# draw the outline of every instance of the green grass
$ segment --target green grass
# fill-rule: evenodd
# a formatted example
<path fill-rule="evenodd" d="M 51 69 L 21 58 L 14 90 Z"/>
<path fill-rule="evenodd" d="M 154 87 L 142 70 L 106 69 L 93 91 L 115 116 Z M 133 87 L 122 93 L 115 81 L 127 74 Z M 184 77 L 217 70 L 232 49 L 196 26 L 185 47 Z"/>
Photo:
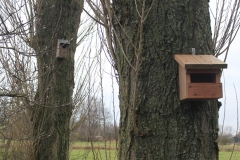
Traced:
<path fill-rule="evenodd" d="M 70 160 L 94 160 L 94 158 L 93 154 L 91 150 L 72 150 L 70 153 Z M 219 160 L 229 160 L 232 153 L 232 157 L 231 160 L 240 160 L 240 152 L 238 151 L 233 153 L 229 151 L 220 151 L 219 154 Z M 105 157 L 105 152 L 102 148 L 101 150 L 94 151 L 95 155 L 95 159 L 103 160 L 107 159 Z M 113 160 L 117 160 L 117 154 L 116 150 L 108 150 L 107 153 L 108 159 Z"/>
<path fill-rule="evenodd" d="M 91 143 L 89 142 L 76 142 L 72 144 L 71 145 L 70 156 L 70 160 L 103 160 L 107 159 L 112 160 L 117 160 L 117 156 L 118 152 L 116 148 L 116 142 L 112 141 L 113 142 L 106 142 L 106 146 L 107 148 L 105 151 L 104 146 L 105 146 L 104 142 L 94 142 L 93 145 L 94 149 L 92 151 L 91 147 Z M 233 145 L 220 145 L 219 148 L 220 149 L 219 156 L 219 160 L 230 160 L 230 156 L 231 158 L 231 160 L 240 160 L 240 147 L 239 145 L 235 145 L 234 151 L 232 154 L 233 147 Z M 4 151 L 4 150 L 2 147 L 0 150 L 0 160 L 2 156 Z"/>
<path fill-rule="evenodd" d="M 91 143 L 89 142 L 76 142 L 72 144 L 72 147 L 74 147 L 78 149 L 72 149 L 70 152 L 70 160 L 95 160 L 93 159 L 101 160 L 105 160 L 107 155 L 107 159 L 113 160 L 117 160 L 117 153 L 116 146 L 116 142 L 106 142 L 106 146 L 112 149 L 107 149 L 105 153 L 105 150 L 101 148 L 104 148 L 104 142 L 94 142 L 92 146 L 97 147 L 93 150 L 89 149 L 90 148 L 91 148 Z M 231 156 L 231 159 L 232 160 L 240 160 L 240 146 L 236 145 L 235 144 L 234 152 L 232 153 L 233 145 L 223 145 L 219 146 L 220 151 L 219 154 L 219 160 L 229 160 Z M 87 149 L 84 149 L 84 148 L 85 147 L 89 148 Z M 79 148 L 79 149 L 76 147 L 83 147 L 81 148 Z"/>
<path fill-rule="evenodd" d="M 233 152 L 233 155 L 232 152 L 228 151 L 220 151 L 219 154 L 219 160 L 229 160 L 231 156 L 231 159 L 232 160 L 240 160 L 240 152 L 239 151 L 235 152 Z M 231 155 L 231 153 L 232 154 L 232 158 Z"/>
<path fill-rule="evenodd" d="M 103 160 L 108 159 L 113 160 L 117 160 L 117 151 L 115 150 L 106 150 L 106 154 L 104 149 L 97 150 L 91 151 L 93 150 L 75 150 L 75 149 L 70 152 L 70 160 L 92 160 L 96 159 Z M 93 153 L 94 151 L 94 155 Z M 107 155 L 107 159 L 106 157 Z"/>
<path fill-rule="evenodd" d="M 232 152 L 233 150 L 233 144 L 229 145 L 220 145 L 219 148 L 220 152 L 219 153 L 219 160 L 230 160 L 231 157 L 231 160 L 240 160 L 240 147 L 239 145 L 235 145 L 234 148 L 234 152 Z"/>
<path fill-rule="evenodd" d="M 106 150 L 104 149 L 105 147 L 105 143 L 103 142 L 93 142 L 91 146 L 91 144 L 90 142 L 76 142 L 71 145 L 72 150 L 70 152 L 70 160 L 95 160 L 93 159 L 99 160 L 103 160 L 108 159 L 113 160 L 117 160 L 117 153 L 116 146 L 116 142 L 113 141 L 109 142 L 106 142 Z M 93 145 L 94 149 L 92 151 L 91 147 Z"/>

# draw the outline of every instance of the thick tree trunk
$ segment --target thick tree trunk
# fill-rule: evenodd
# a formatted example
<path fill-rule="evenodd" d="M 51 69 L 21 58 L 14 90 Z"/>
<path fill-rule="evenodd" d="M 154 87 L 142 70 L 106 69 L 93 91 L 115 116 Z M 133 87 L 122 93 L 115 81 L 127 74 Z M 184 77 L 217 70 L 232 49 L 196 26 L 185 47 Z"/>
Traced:
<path fill-rule="evenodd" d="M 115 61 L 119 76 L 120 86 L 120 108 L 121 112 L 120 127 L 120 147 L 119 156 L 121 160 L 133 160 L 138 159 L 160 160 L 191 159 L 214 160 L 218 159 L 218 147 L 217 143 L 218 131 L 218 108 L 216 100 L 208 101 L 190 101 L 180 102 L 179 97 L 178 70 L 178 66 L 173 57 L 176 54 L 190 54 L 192 48 L 196 48 L 196 54 L 213 54 L 208 1 L 204 0 L 179 0 L 173 1 L 155 0 L 152 6 L 152 0 L 145 1 L 145 11 L 142 12 L 144 1 L 137 1 L 137 6 L 134 0 L 113 0 L 114 19 L 113 17 L 114 28 L 116 32 L 115 39 L 116 54 Z M 139 15 L 144 15 L 148 17 L 141 18 Z M 148 9 L 151 9 L 148 15 Z"/>
<path fill-rule="evenodd" d="M 37 51 L 38 77 L 38 85 L 35 105 L 32 111 L 33 128 L 35 153 L 35 159 L 40 160 L 64 160 L 68 159 L 69 141 L 69 124 L 72 111 L 72 97 L 74 85 L 74 55 L 76 48 L 76 44 L 77 34 L 80 22 L 80 17 L 83 5 L 83 0 L 77 1 L 55 0 L 39 0 L 37 3 L 36 10 L 38 10 L 37 25 L 37 31 L 35 49 Z M 67 59 L 57 59 L 56 56 L 57 39 L 61 39 L 63 38 L 68 40 L 72 39 L 71 44 L 68 49 L 69 53 Z"/>

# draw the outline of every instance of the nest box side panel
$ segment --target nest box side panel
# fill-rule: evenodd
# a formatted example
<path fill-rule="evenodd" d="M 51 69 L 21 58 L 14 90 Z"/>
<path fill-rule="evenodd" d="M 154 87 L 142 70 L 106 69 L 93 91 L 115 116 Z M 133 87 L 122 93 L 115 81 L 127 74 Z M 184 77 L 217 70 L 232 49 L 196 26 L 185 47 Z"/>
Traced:
<path fill-rule="evenodd" d="M 187 83 L 190 83 L 190 75 L 186 73 L 186 69 L 185 69 L 179 65 L 179 90 L 180 100 L 186 99 L 188 94 L 187 91 Z"/>

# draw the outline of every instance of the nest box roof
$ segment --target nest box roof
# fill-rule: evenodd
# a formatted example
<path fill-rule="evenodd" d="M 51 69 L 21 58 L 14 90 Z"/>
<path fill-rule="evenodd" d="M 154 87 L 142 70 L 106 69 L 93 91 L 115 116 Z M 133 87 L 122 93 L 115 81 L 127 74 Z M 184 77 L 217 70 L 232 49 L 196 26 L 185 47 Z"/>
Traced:
<path fill-rule="evenodd" d="M 227 64 L 226 63 L 211 55 L 174 55 L 175 60 L 184 68 L 187 69 L 214 69 L 227 68 Z"/>

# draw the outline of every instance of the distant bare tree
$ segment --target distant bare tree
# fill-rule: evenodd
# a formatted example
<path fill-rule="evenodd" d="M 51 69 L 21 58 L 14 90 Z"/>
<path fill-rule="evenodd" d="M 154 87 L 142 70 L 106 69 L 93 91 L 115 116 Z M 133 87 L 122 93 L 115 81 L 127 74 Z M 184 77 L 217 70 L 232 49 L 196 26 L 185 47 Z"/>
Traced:
<path fill-rule="evenodd" d="M 81 111 L 78 113 L 76 115 L 72 120 L 74 125 L 73 126 L 73 133 L 72 131 L 73 137 L 74 139 L 74 135 L 76 139 L 91 141 L 95 141 L 96 140 L 96 136 L 101 136 L 103 141 L 104 139 L 109 140 L 109 135 L 106 134 L 114 134 L 114 131 L 112 131 L 112 125 L 111 127 L 112 121 L 112 117 L 108 107 L 107 108 L 101 105 L 101 99 L 99 99 L 95 97 L 91 97 L 90 104 L 89 104 L 86 99 L 81 105 Z M 104 120 L 107 125 L 104 126 Z M 103 116 L 103 109 L 105 114 Z M 80 125 L 75 125 L 79 123 L 80 121 Z M 110 129 L 112 133 L 109 133 Z"/>

